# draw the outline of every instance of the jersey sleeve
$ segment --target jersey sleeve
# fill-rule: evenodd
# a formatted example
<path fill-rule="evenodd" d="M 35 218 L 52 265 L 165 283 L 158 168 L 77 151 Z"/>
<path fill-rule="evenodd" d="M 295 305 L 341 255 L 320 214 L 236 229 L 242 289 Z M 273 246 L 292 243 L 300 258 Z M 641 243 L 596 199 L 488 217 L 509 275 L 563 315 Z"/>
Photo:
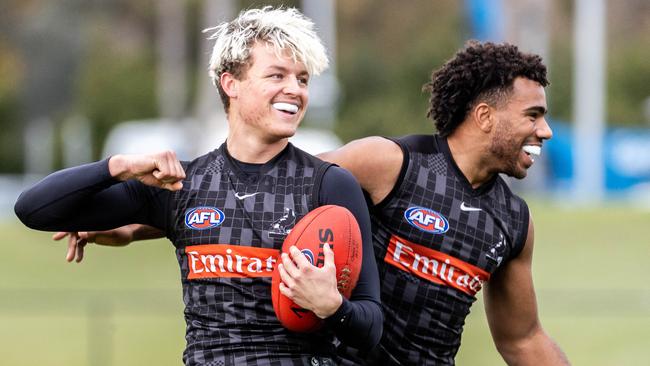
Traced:
<path fill-rule="evenodd" d="M 341 306 L 336 313 L 325 320 L 328 326 L 335 331 L 338 338 L 347 345 L 362 349 L 371 349 L 380 341 L 383 327 L 383 316 L 380 304 L 380 292 L 378 271 L 373 250 L 369 212 L 361 188 L 351 173 L 337 166 L 331 166 L 324 174 L 319 194 L 320 205 L 332 204 L 342 206 L 350 210 L 355 217 L 361 230 L 363 246 L 362 266 L 358 281 L 349 300 L 344 298 Z"/>
<path fill-rule="evenodd" d="M 111 177 L 108 167 L 108 159 L 102 161 L 62 170 L 51 174 L 30 188 L 21 193 L 14 207 L 15 213 L 24 224 L 33 229 L 47 231 L 89 231 L 106 230 L 133 223 L 147 224 L 164 230 L 164 206 L 168 200 L 169 191 L 147 186 L 135 180 L 121 182 Z"/>

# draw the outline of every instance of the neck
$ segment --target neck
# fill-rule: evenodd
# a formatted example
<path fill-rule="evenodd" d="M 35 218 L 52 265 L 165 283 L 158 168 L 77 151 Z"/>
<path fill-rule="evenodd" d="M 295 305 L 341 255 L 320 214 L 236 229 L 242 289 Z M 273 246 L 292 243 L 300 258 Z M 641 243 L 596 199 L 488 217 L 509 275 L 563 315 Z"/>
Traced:
<path fill-rule="evenodd" d="M 489 152 L 486 145 L 478 142 L 485 141 L 486 136 L 471 136 L 465 131 L 460 130 L 460 125 L 458 130 L 453 132 L 447 139 L 449 147 L 452 157 L 457 165 L 472 187 L 477 188 L 492 179 L 496 173 L 490 165 L 489 156 Z"/>
<path fill-rule="evenodd" d="M 288 138 L 274 139 L 264 139 L 253 131 L 245 131 L 241 129 L 234 128 L 230 127 L 226 143 L 229 154 L 236 160 L 247 163 L 255 163 L 259 164 L 266 163 L 282 151 L 288 145 Z"/>

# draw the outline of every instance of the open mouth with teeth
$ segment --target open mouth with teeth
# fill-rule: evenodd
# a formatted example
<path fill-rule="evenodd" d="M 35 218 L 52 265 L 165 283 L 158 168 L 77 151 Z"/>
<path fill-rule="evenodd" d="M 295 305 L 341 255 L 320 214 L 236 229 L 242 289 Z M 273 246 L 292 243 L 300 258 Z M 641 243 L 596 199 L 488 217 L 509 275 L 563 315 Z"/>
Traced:
<path fill-rule="evenodd" d="M 273 103 L 273 108 L 279 111 L 293 115 L 294 115 L 299 111 L 299 107 L 295 104 L 287 103 L 283 102 L 279 102 L 277 103 Z"/>
<path fill-rule="evenodd" d="M 539 156 L 541 153 L 541 148 L 540 146 L 532 145 L 525 145 L 522 149 L 524 150 L 523 151 L 530 155 L 532 155 Z"/>
<path fill-rule="evenodd" d="M 531 159 L 534 163 L 534 159 L 533 156 L 540 156 L 541 152 L 541 146 L 533 145 L 524 145 L 522 149 Z"/>

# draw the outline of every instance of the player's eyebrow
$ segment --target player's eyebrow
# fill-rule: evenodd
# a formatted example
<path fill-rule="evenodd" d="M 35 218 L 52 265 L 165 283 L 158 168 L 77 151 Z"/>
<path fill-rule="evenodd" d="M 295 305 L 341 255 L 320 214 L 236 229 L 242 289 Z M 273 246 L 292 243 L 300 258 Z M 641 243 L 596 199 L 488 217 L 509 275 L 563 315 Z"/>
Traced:
<path fill-rule="evenodd" d="M 532 106 L 534 107 L 530 107 L 524 110 L 524 114 L 529 115 L 541 116 L 546 115 L 547 111 L 547 109 L 545 107 L 541 106 Z"/>
<path fill-rule="evenodd" d="M 271 65 L 266 68 L 266 72 L 271 72 L 278 71 L 278 72 L 287 73 L 291 71 L 287 68 L 282 66 L 276 65 Z M 309 74 L 307 70 L 303 70 L 298 73 L 299 76 L 309 76 Z"/>

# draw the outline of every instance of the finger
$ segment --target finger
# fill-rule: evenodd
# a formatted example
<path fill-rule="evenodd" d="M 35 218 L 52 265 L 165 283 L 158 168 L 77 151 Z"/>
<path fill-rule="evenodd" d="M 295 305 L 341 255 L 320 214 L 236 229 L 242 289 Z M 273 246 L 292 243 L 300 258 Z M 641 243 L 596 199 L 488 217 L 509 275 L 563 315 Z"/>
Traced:
<path fill-rule="evenodd" d="M 156 179 L 162 182 L 166 182 L 170 176 L 169 172 L 170 172 L 169 168 L 168 159 L 169 151 L 165 151 L 160 153 L 159 153 L 152 156 L 153 160 L 154 168 L 151 173 Z"/>
<path fill-rule="evenodd" d="M 287 272 L 285 268 L 282 264 L 278 264 L 278 268 L 281 280 L 280 284 L 285 286 L 289 288 L 293 288 L 295 286 L 295 282 L 292 276 L 288 273 Z"/>
<path fill-rule="evenodd" d="M 60 240 L 66 237 L 69 233 L 67 232 L 58 232 L 52 235 L 52 239 L 56 241 Z"/>
<path fill-rule="evenodd" d="M 175 153 L 176 152 L 171 151 L 166 157 L 167 157 L 167 163 L 169 171 L 170 177 L 178 180 L 179 179 L 183 179 L 184 177 L 182 175 L 183 170 L 177 157 Z"/>
<path fill-rule="evenodd" d="M 284 270 L 293 278 L 294 278 L 299 275 L 300 270 L 296 266 L 296 265 L 287 253 L 282 253 L 281 255 L 282 265 Z"/>
<path fill-rule="evenodd" d="M 170 185 L 171 183 L 170 190 L 181 190 L 183 186 L 182 181 L 186 176 L 183 168 L 175 153 L 176 152 L 171 151 L 167 156 L 168 160 L 167 163 L 170 175 L 169 180 Z"/>
<path fill-rule="evenodd" d="M 298 268 L 305 268 L 312 265 L 303 253 L 295 246 L 291 246 L 289 250 L 292 258 L 293 260 L 296 264 Z"/>
<path fill-rule="evenodd" d="M 324 255 L 324 265 L 327 266 L 331 266 L 335 267 L 334 256 L 335 256 L 333 251 L 330 247 L 329 243 L 325 243 L 323 247 Z"/>
<path fill-rule="evenodd" d="M 279 285 L 279 289 L 282 295 L 286 296 L 287 297 L 292 300 L 294 300 L 293 293 L 290 288 L 287 287 L 284 283 L 280 283 Z"/>
<path fill-rule="evenodd" d="M 82 239 L 79 239 L 77 243 L 76 258 L 76 262 L 78 263 L 82 261 L 83 260 L 86 243 L 86 241 Z"/>
<path fill-rule="evenodd" d="M 181 163 L 177 158 L 175 161 L 176 168 L 176 172 L 177 176 L 181 179 L 185 179 L 186 177 L 186 175 Z"/>
<path fill-rule="evenodd" d="M 182 181 L 175 181 L 177 182 L 169 183 L 163 183 L 161 184 L 161 188 L 166 189 L 172 191 L 176 191 L 181 190 L 183 186 Z"/>
<path fill-rule="evenodd" d="M 71 262 L 75 257 L 77 245 L 77 237 L 76 233 L 70 233 L 70 235 L 68 239 L 68 247 L 66 255 L 66 260 L 67 262 Z"/>
<path fill-rule="evenodd" d="M 154 177 L 162 182 L 166 183 L 170 183 L 175 182 L 181 179 L 181 176 L 179 176 L 177 166 L 179 163 L 175 153 L 172 151 L 165 151 L 155 158 L 155 164 L 156 168 L 152 172 Z"/>

